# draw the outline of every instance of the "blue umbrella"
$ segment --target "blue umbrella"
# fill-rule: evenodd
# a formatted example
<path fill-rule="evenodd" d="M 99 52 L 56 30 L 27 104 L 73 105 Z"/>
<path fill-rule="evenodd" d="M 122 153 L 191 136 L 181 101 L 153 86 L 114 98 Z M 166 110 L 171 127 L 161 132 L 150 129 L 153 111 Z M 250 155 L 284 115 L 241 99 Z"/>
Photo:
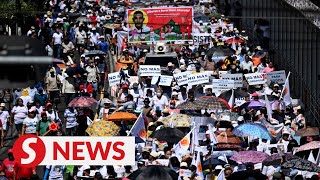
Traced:
<path fill-rule="evenodd" d="M 271 134 L 269 132 L 265 126 L 257 123 L 244 123 L 234 128 L 233 133 L 238 136 L 244 137 L 245 136 L 255 137 L 258 138 L 271 140 L 272 138 Z"/>

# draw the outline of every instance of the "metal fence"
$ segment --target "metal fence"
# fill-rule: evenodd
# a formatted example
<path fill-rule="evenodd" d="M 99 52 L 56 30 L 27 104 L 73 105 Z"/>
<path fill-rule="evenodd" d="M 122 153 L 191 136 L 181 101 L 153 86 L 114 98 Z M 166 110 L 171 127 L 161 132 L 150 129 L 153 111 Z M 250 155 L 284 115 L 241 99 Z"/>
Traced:
<path fill-rule="evenodd" d="M 269 39 L 270 45 L 270 49 L 274 49 L 275 54 L 271 56 L 274 62 L 279 65 L 279 68 L 284 69 L 288 72 L 291 71 L 290 84 L 293 98 L 297 98 L 302 100 L 305 106 L 307 118 L 308 122 L 314 125 L 319 125 L 320 115 L 320 109 L 319 105 L 320 95 L 320 69 L 320 63 L 318 58 L 320 58 L 320 31 L 316 26 L 303 16 L 301 12 L 297 10 L 282 0 L 239 0 L 242 6 L 241 28 L 244 29 L 254 38 L 256 33 L 254 29 L 257 19 L 264 19 L 270 23 L 270 34 Z M 258 45 L 256 40 L 255 44 Z"/>

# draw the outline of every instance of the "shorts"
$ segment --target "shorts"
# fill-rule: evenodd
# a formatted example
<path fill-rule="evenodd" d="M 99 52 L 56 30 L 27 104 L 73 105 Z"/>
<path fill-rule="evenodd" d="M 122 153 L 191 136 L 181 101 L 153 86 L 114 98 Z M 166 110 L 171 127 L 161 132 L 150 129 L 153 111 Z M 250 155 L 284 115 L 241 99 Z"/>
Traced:
<path fill-rule="evenodd" d="M 18 132 L 22 130 L 22 128 L 23 124 L 15 124 L 16 129 Z"/>

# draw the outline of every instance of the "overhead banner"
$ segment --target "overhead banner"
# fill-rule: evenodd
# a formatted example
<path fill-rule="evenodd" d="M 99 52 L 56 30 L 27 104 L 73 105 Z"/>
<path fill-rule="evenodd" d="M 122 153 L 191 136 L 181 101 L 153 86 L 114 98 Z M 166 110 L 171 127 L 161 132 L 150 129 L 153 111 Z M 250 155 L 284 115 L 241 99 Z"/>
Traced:
<path fill-rule="evenodd" d="M 252 73 L 248 74 L 245 74 L 245 77 L 247 81 L 249 84 L 250 85 L 256 85 L 265 84 L 266 80 L 265 82 L 265 74 L 263 73 Z"/>
<path fill-rule="evenodd" d="M 208 73 L 204 72 L 203 73 L 191 74 L 188 75 L 188 85 L 193 85 L 204 84 L 209 82 L 209 77 Z"/>
<path fill-rule="evenodd" d="M 211 34 L 207 33 L 196 33 L 198 34 L 193 34 L 194 45 L 201 45 L 208 44 L 213 41 L 212 40 Z"/>
<path fill-rule="evenodd" d="M 173 75 L 178 85 L 181 86 L 187 84 L 188 84 L 188 75 L 192 73 L 190 71 L 186 71 L 181 73 L 175 74 Z"/>
<path fill-rule="evenodd" d="M 159 85 L 164 86 L 171 86 L 172 80 L 173 80 L 173 76 L 168 76 L 162 75 L 160 78 L 160 80 Z"/>
<path fill-rule="evenodd" d="M 221 77 L 221 79 L 228 80 L 234 80 L 234 86 L 235 88 L 240 87 L 244 86 L 243 85 L 243 75 L 241 74 L 222 74 Z"/>
<path fill-rule="evenodd" d="M 140 76 L 161 76 L 161 70 L 160 65 L 141 65 L 140 64 L 139 69 Z"/>
<path fill-rule="evenodd" d="M 212 79 L 213 90 L 214 89 L 233 89 L 234 87 L 234 80 L 230 80 L 218 79 Z"/>
<path fill-rule="evenodd" d="M 128 18 L 128 26 L 129 32 L 128 36 L 129 38 L 129 42 L 151 42 L 160 41 L 193 40 L 191 36 L 192 31 L 193 13 L 193 7 L 160 7 L 158 8 L 142 8 L 138 10 L 127 10 Z"/>
<path fill-rule="evenodd" d="M 286 80 L 286 75 L 284 70 L 280 70 L 282 71 L 275 71 L 266 73 L 267 83 L 270 84 L 272 82 L 276 83 L 274 82 L 276 82 L 280 84 L 284 84 Z"/>

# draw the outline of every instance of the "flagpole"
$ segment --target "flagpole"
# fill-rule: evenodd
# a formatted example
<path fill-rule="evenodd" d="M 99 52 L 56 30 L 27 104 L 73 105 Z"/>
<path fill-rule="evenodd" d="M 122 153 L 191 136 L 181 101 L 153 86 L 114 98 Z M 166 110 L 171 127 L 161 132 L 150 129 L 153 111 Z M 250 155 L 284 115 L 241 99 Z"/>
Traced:
<path fill-rule="evenodd" d="M 280 99 L 281 99 L 283 95 L 286 85 L 289 79 L 289 77 L 291 73 L 290 70 L 288 74 L 288 75 L 282 90 L 281 93 L 279 100 Z"/>
<path fill-rule="evenodd" d="M 128 136 L 131 134 L 132 130 L 136 125 L 139 119 L 142 114 L 142 111 L 139 116 L 130 130 L 127 135 Z"/>

